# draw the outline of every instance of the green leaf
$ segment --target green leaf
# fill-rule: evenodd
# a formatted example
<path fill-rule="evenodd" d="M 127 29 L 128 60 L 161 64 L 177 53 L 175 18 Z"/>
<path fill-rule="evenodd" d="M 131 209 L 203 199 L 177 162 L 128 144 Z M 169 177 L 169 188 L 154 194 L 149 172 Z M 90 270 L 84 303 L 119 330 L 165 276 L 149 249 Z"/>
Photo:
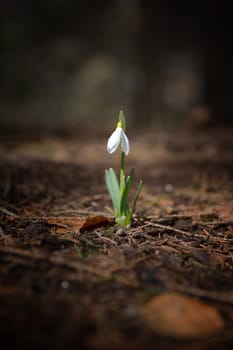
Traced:
<path fill-rule="evenodd" d="M 116 218 L 116 223 L 122 226 L 127 228 L 130 227 L 131 224 L 130 215 L 124 216 L 123 214 L 123 216 Z"/>
<path fill-rule="evenodd" d="M 124 190 L 122 194 L 120 206 L 120 214 L 122 215 L 127 213 L 128 210 L 129 212 L 128 196 L 131 186 L 130 176 L 128 176 L 126 180 Z"/>
<path fill-rule="evenodd" d="M 124 189 L 122 194 L 120 206 L 120 212 L 122 214 L 120 215 L 125 214 L 129 211 L 129 204 L 128 200 L 129 192 L 132 186 L 134 178 L 134 169 L 132 168 L 129 175 L 126 180 Z"/>
<path fill-rule="evenodd" d="M 132 209 L 131 210 L 131 219 L 133 215 L 133 214 L 135 210 L 136 204 L 140 194 L 142 187 L 143 183 L 142 180 L 140 180 L 137 190 L 135 198 Z"/>
<path fill-rule="evenodd" d="M 129 175 L 131 179 L 131 186 L 133 184 L 135 171 L 134 168 L 131 168 L 130 173 L 130 175 Z"/>
<path fill-rule="evenodd" d="M 106 185 L 110 195 L 114 208 L 117 213 L 120 213 L 120 191 L 118 181 L 115 173 L 113 169 L 111 168 L 107 170 L 105 170 L 105 179 Z"/>

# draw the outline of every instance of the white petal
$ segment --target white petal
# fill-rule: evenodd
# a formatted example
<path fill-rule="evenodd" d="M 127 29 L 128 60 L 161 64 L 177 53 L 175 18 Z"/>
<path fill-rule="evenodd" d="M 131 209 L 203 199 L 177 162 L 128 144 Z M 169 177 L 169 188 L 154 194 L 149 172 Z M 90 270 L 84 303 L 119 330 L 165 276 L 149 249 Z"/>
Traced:
<path fill-rule="evenodd" d="M 121 134 L 122 143 L 122 147 L 125 154 L 128 155 L 130 150 L 130 146 L 128 138 L 124 131 L 122 129 L 122 136 Z"/>
<path fill-rule="evenodd" d="M 117 127 L 113 133 L 111 135 L 108 140 L 107 146 L 107 150 L 110 154 L 114 152 L 115 152 L 119 145 L 121 141 L 121 137 L 123 132 L 122 128 L 118 127 Z"/>

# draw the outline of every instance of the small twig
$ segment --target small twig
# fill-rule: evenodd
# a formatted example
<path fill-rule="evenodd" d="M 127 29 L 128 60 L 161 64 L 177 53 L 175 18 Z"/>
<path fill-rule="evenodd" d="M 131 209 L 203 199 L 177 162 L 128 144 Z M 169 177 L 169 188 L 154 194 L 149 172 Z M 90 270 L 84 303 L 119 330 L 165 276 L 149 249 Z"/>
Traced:
<path fill-rule="evenodd" d="M 233 225 L 233 221 L 212 221 L 197 222 L 197 221 L 193 223 L 194 225 L 205 226 L 209 225 L 213 226 L 212 229 L 214 226 L 221 225 Z"/>
<path fill-rule="evenodd" d="M 162 217 L 159 215 L 151 215 L 147 216 L 149 220 L 150 219 L 156 219 L 156 221 L 164 221 L 174 219 L 187 218 L 192 219 L 192 216 L 191 215 L 183 214 L 170 214 L 172 215 L 167 215 L 163 217 Z"/>
<path fill-rule="evenodd" d="M 143 229 L 148 227 L 150 225 L 147 223 L 143 225 L 130 230 L 129 232 L 130 234 L 134 233 L 138 233 Z"/>
<path fill-rule="evenodd" d="M 171 227 L 172 226 L 162 225 L 157 223 L 149 222 L 146 221 L 146 225 L 148 226 L 152 226 L 157 227 L 162 229 L 171 231 L 179 233 L 183 235 L 190 236 L 190 233 L 182 230 Z"/>
<path fill-rule="evenodd" d="M 18 256 L 25 259 L 31 259 L 37 261 L 47 261 L 52 264 L 58 266 L 68 268 L 76 271 L 76 273 L 78 269 L 79 271 L 91 273 L 97 276 L 105 277 L 105 274 L 107 277 L 106 271 L 100 270 L 98 270 L 95 265 L 95 267 L 90 266 L 85 263 L 81 263 L 80 261 L 67 261 L 67 259 L 61 256 L 53 255 L 49 255 L 43 252 L 35 251 L 36 250 L 30 251 L 24 249 L 9 247 L 0 246 L 0 252 L 2 253 L 14 255 Z"/>
<path fill-rule="evenodd" d="M 233 304 L 233 297 L 232 292 L 227 293 L 221 292 L 223 293 L 217 293 L 213 291 L 204 290 L 202 289 L 193 287 L 187 288 L 187 286 L 184 287 L 179 285 L 175 287 L 176 291 L 177 291 L 191 295 L 203 298 L 205 298 L 221 302 L 231 304 Z"/>
<path fill-rule="evenodd" d="M 2 207 L 0 207 L 0 211 L 5 214 L 11 216 L 15 217 L 16 218 L 20 218 L 20 216 Z"/>
<path fill-rule="evenodd" d="M 107 237 L 101 235 L 100 233 L 96 232 L 96 234 L 98 237 L 100 239 L 108 243 L 110 243 L 114 245 L 117 245 L 117 243 L 113 240 Z"/>

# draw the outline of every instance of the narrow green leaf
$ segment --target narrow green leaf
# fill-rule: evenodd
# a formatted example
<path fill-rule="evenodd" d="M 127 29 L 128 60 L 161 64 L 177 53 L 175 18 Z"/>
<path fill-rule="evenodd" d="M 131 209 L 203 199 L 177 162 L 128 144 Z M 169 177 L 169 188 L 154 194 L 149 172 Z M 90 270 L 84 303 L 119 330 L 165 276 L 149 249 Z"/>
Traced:
<path fill-rule="evenodd" d="M 128 199 L 128 195 L 131 187 L 131 180 L 129 175 L 126 180 L 124 190 L 122 194 L 120 205 L 120 213 L 121 215 L 126 214 L 129 209 Z"/>
<path fill-rule="evenodd" d="M 105 179 L 106 185 L 110 195 L 114 208 L 114 210 L 118 213 L 120 213 L 120 193 L 118 181 L 115 173 L 113 169 L 111 168 L 107 170 L 105 170 Z"/>
<path fill-rule="evenodd" d="M 127 211 L 129 211 L 129 203 L 128 199 L 130 190 L 132 186 L 134 178 L 134 168 L 132 168 L 130 172 L 130 174 L 127 178 L 123 192 L 121 198 L 121 207 L 120 205 L 121 210 L 121 214 L 124 213 L 126 214 Z"/>
<path fill-rule="evenodd" d="M 135 210 L 136 204 L 140 194 L 142 187 L 143 183 L 142 180 L 140 180 L 137 190 L 135 198 L 132 209 L 131 210 L 131 219 L 133 215 L 133 214 Z"/>
<path fill-rule="evenodd" d="M 134 180 L 134 176 L 135 172 L 134 168 L 131 168 L 130 175 L 129 174 L 131 181 L 131 187 L 132 185 Z"/>

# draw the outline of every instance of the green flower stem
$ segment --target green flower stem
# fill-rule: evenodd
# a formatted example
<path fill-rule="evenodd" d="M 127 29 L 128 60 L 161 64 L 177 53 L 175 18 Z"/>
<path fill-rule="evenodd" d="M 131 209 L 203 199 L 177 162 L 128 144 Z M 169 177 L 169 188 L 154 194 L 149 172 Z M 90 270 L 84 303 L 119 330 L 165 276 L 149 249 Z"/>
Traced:
<path fill-rule="evenodd" d="M 122 197 L 125 185 L 125 177 L 124 173 L 125 163 L 125 154 L 122 150 L 121 153 L 121 158 L 120 175 L 120 200 Z"/>

